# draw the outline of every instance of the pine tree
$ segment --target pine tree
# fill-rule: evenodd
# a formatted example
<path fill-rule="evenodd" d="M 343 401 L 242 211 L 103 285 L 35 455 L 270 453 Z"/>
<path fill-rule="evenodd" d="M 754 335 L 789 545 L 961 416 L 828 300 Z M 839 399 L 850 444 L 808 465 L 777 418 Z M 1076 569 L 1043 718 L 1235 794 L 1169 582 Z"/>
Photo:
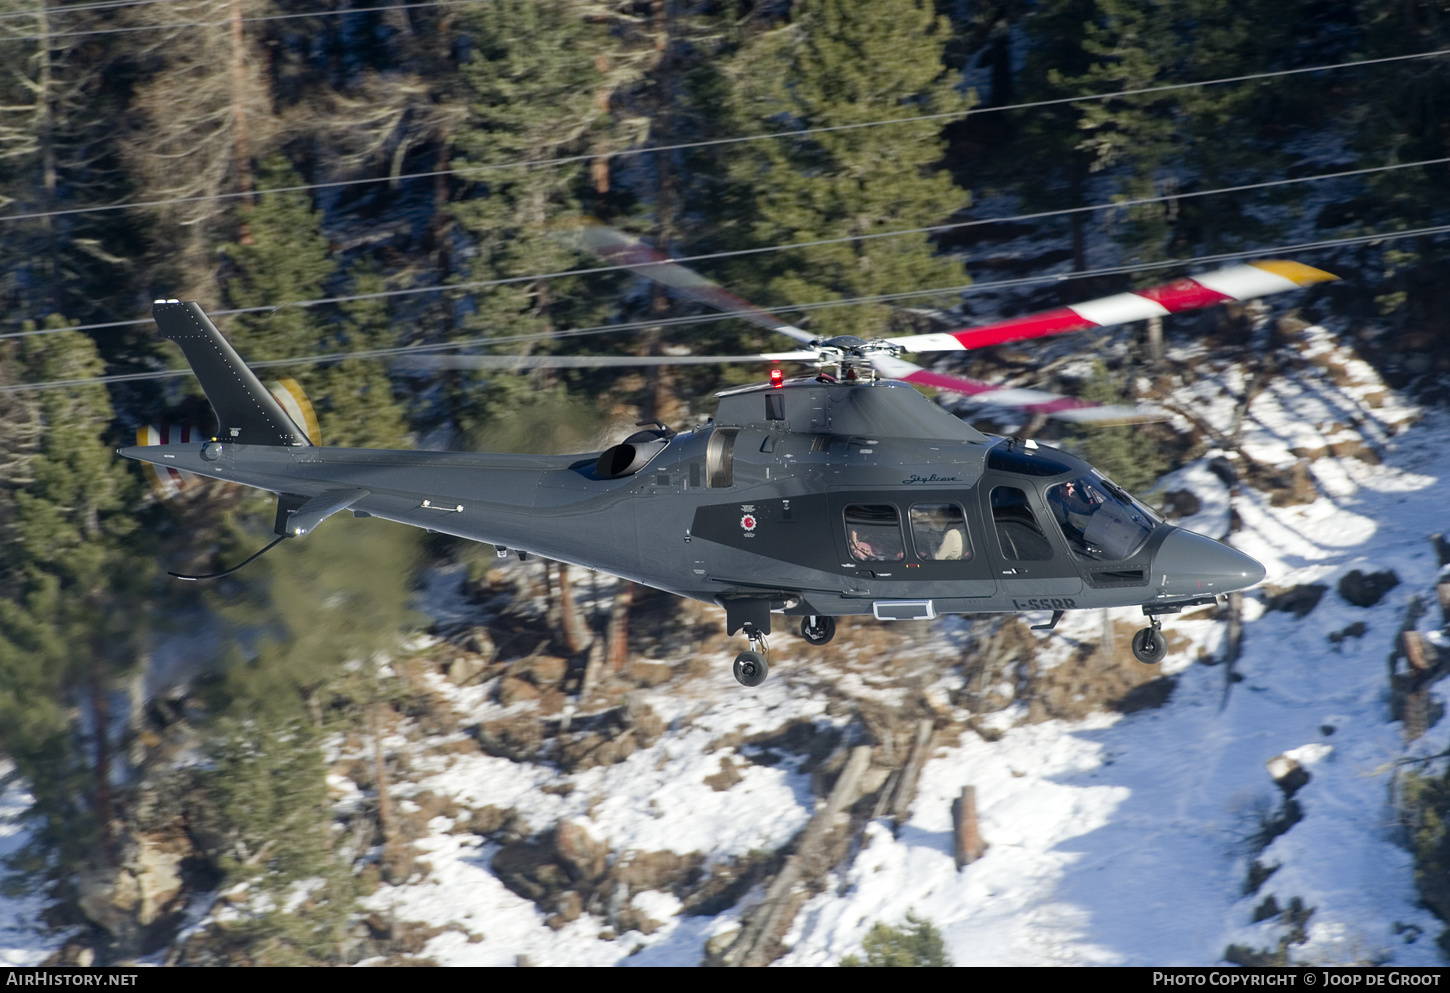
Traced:
<path fill-rule="evenodd" d="M 1325 86 L 1324 103 L 1338 111 L 1334 125 L 1365 167 L 1440 158 L 1450 129 L 1444 98 L 1448 70 L 1440 58 L 1363 69 Z M 1390 323 L 1395 332 L 1390 361 L 1401 368 L 1416 372 L 1450 367 L 1446 349 L 1443 265 L 1447 250 L 1435 238 L 1399 239 L 1377 248 L 1355 253 L 1352 264 L 1380 277 L 1369 286 L 1375 297 L 1365 310 Z M 1319 225 L 1347 235 L 1435 225 L 1449 204 L 1441 165 L 1428 168 L 1404 169 L 1367 177 L 1365 194 L 1326 205 L 1319 217 Z M 1411 2 L 1403 5 L 1355 6 L 1364 59 L 1440 50 L 1450 44 L 1450 29 L 1439 9 Z"/>
<path fill-rule="evenodd" d="M 348 301 L 341 308 L 289 306 L 284 304 L 322 298 L 338 265 L 320 228 L 322 215 L 304 190 L 271 195 L 244 214 L 248 238 L 223 247 L 232 265 L 226 281 L 230 301 L 239 308 L 278 307 L 234 316 L 228 329 L 229 339 L 247 361 L 256 362 L 394 347 L 399 341 L 385 297 Z M 285 367 L 285 372 L 297 378 L 317 410 L 325 444 L 362 447 L 404 448 L 407 436 L 406 414 L 396 399 L 383 359 L 356 357 L 336 362 Z M 388 284 L 376 267 L 360 262 L 352 269 L 351 293 L 364 296 L 383 292 Z M 259 181 L 277 187 L 296 186 L 301 180 L 281 156 L 272 156 L 259 169 Z"/>
<path fill-rule="evenodd" d="M 608 122 L 607 73 L 599 68 L 613 47 L 608 25 L 595 17 L 599 9 L 580 0 L 503 0 L 466 9 L 462 24 L 472 40 L 470 59 L 460 66 L 461 91 L 469 116 L 455 136 L 456 164 L 467 174 L 470 167 L 549 159 L 589 149 L 593 134 Z M 473 191 L 453 207 L 453 215 L 472 241 L 468 281 L 495 280 L 578 268 L 578 256 L 557 236 L 582 218 L 579 200 L 585 181 L 584 163 L 474 171 Z M 600 323 L 605 310 L 578 278 L 510 283 L 471 291 L 467 328 L 493 336 L 546 333 L 557 328 Z M 475 429 L 508 402 L 509 391 L 500 383 L 522 377 L 498 376 L 492 386 L 464 375 L 453 394 L 455 422 L 465 431 Z M 542 373 L 523 382 L 548 382 L 550 374 Z"/>
<path fill-rule="evenodd" d="M 810 135 L 756 142 L 730 149 L 728 160 L 733 187 L 720 215 L 721 232 L 739 247 L 822 241 L 830 243 L 747 257 L 729 266 L 729 280 L 769 306 L 966 284 L 961 264 L 935 255 L 926 234 L 871 236 L 943 222 L 970 200 L 939 167 L 944 147 L 941 120 L 851 129 L 852 124 L 968 109 L 969 99 L 957 91 L 942 62 L 950 27 L 925 0 L 894 0 L 866 5 L 842 0 L 801 0 L 793 9 L 790 25 L 763 33 L 743 46 L 732 62 L 735 127 L 758 133 L 783 128 L 849 128 Z M 904 318 L 883 305 L 817 310 L 810 326 L 820 333 L 878 337 Z"/>
<path fill-rule="evenodd" d="M 344 933 L 356 903 L 357 889 L 346 854 L 336 850 L 319 729 L 299 715 L 286 719 L 273 716 L 246 720 L 224 719 L 210 729 L 211 795 L 228 840 L 219 862 L 228 884 L 251 883 L 252 899 L 240 922 L 230 927 L 228 937 L 242 947 L 253 965 L 307 965 L 339 961 Z"/>
<path fill-rule="evenodd" d="M 404 406 L 397 401 L 384 358 L 355 357 L 326 365 L 314 377 L 319 421 L 324 427 L 324 444 L 343 447 L 408 448 L 408 426 Z M 375 298 L 347 302 L 342 307 L 344 316 L 331 347 L 347 352 L 396 347 L 399 341 L 386 300 Z M 383 292 L 387 282 L 372 266 L 354 266 L 351 293 L 361 295 Z"/>
<path fill-rule="evenodd" d="M 1450 833 L 1445 829 L 1450 821 L 1450 781 L 1445 777 L 1408 770 L 1398 777 L 1399 810 L 1401 823 L 1405 830 L 1415 865 L 1415 881 L 1423 903 L 1443 920 L 1450 920 Z"/>
<path fill-rule="evenodd" d="M 305 190 L 266 196 L 256 207 L 243 211 L 247 236 L 222 247 L 233 268 L 225 277 L 228 300 L 237 308 L 275 307 L 279 309 L 237 315 L 229 324 L 229 336 L 235 348 L 249 361 L 265 361 L 317 354 L 328 332 L 320 312 L 313 308 L 282 305 L 321 298 L 327 281 L 336 270 L 336 262 L 330 255 L 327 240 L 320 230 L 321 216 Z M 296 187 L 301 181 L 282 155 L 264 161 L 257 178 L 269 188 Z M 312 374 L 303 372 L 305 386 Z"/>
<path fill-rule="evenodd" d="M 40 840 L 73 860 L 84 851 L 104 861 L 109 856 L 110 780 L 109 694 L 119 678 L 135 665 L 144 631 L 142 606 L 150 573 L 147 540 L 127 510 L 135 495 L 135 476 L 120 464 L 103 438 L 113 416 L 104 385 L 84 384 L 41 392 L 36 403 L 40 428 L 35 446 L 23 459 L 28 482 L 4 495 L 13 515 L 4 567 L 4 599 L 0 599 L 0 745 L 30 783 L 37 799 L 34 812 L 45 821 Z M 93 342 L 74 331 L 26 338 L 17 358 L 31 379 L 88 379 L 103 370 Z M 51 326 L 65 326 L 64 318 L 55 317 Z"/>
<path fill-rule="evenodd" d="M 1087 186 L 1081 168 L 1111 177 L 1119 200 L 1150 198 L 1281 175 L 1284 163 L 1282 140 L 1301 115 L 1306 96 L 1294 80 L 1183 88 L 1083 103 L 1049 114 L 1055 143 L 1074 142 L 1069 182 L 1075 207 Z M 1037 98 L 1129 91 L 1285 68 L 1298 54 L 1293 43 L 1300 30 L 1292 15 L 1266 5 L 1225 5 L 1219 0 L 1196 0 L 1168 5 L 1141 4 L 1125 0 L 1058 0 L 1029 22 L 1061 61 L 1053 66 L 1038 52 L 1029 67 L 1046 73 L 1047 84 Z M 1121 216 L 1105 217 L 1134 258 L 1151 260 L 1228 250 L 1270 235 L 1251 207 L 1283 195 L 1265 192 L 1202 200 L 1193 198 L 1128 207 Z M 1080 20 L 1081 32 L 1070 36 L 1061 29 L 1070 20 Z"/>
<path fill-rule="evenodd" d="M 224 680 L 215 688 L 215 707 L 238 719 L 288 719 L 299 714 L 316 715 L 325 704 L 327 686 L 349 660 L 392 651 L 413 619 L 408 583 L 415 564 L 417 532 L 381 521 L 357 521 L 339 516 L 305 537 L 287 542 L 247 569 L 245 586 L 232 598 L 218 592 L 213 602 L 236 630 L 239 641 L 252 645 L 256 655 L 227 668 Z M 249 629 L 265 633 L 243 639 Z M 237 541 L 256 542 L 238 533 Z"/>
<path fill-rule="evenodd" d="M 300 964 L 337 961 L 358 893 L 352 863 L 361 853 L 349 850 L 334 833 L 322 748 L 326 734 L 363 727 L 363 709 L 374 701 L 375 691 L 359 692 L 359 674 L 396 651 L 415 618 L 408 605 L 418 543 L 412 530 L 383 523 L 333 519 L 303 539 L 286 543 L 254 566 L 237 594 L 213 593 L 213 605 L 233 629 L 233 650 L 205 695 L 215 716 L 208 729 L 208 751 L 216 766 L 208 778 L 211 800 L 227 842 L 220 863 L 229 884 L 249 882 L 251 898 L 234 936 L 256 964 Z"/>

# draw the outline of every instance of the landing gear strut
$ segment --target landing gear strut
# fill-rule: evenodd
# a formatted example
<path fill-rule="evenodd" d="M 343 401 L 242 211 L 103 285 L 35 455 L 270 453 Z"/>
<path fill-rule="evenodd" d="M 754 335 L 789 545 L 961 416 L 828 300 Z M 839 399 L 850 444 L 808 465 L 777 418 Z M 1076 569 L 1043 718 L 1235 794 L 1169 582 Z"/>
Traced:
<path fill-rule="evenodd" d="M 830 642 L 834 637 L 836 630 L 836 622 L 834 617 L 810 615 L 803 618 L 801 623 L 800 632 L 803 639 L 813 646 L 821 646 Z"/>
<path fill-rule="evenodd" d="M 751 649 L 740 653 L 734 661 L 733 672 L 738 682 L 747 687 L 759 686 L 767 677 L 769 668 L 766 656 L 768 646 L 763 635 L 753 624 L 746 623 L 742 629 L 751 642 Z"/>
<path fill-rule="evenodd" d="M 1151 665 L 1157 665 L 1167 656 L 1167 641 L 1161 630 L 1161 623 L 1157 615 L 1149 615 L 1150 627 L 1142 629 L 1133 636 L 1131 644 L 1134 656 L 1140 662 Z"/>

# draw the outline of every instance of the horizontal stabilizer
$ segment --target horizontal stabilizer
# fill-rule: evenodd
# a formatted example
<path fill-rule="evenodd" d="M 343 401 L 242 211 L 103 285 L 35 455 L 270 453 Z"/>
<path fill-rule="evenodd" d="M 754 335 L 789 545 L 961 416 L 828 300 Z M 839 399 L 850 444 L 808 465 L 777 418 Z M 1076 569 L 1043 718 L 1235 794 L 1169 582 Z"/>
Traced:
<path fill-rule="evenodd" d="M 304 430 L 296 424 L 273 395 L 260 381 L 195 302 L 160 301 L 154 304 L 153 315 L 161 335 L 179 345 L 217 415 L 219 424 L 218 437 L 242 444 L 282 446 L 307 446 L 311 444 Z"/>
<path fill-rule="evenodd" d="M 351 506 L 370 495 L 370 490 L 350 487 L 330 490 L 309 498 L 292 494 L 280 494 L 279 498 L 274 533 L 289 536 L 301 536 L 309 533 L 330 516 Z"/>

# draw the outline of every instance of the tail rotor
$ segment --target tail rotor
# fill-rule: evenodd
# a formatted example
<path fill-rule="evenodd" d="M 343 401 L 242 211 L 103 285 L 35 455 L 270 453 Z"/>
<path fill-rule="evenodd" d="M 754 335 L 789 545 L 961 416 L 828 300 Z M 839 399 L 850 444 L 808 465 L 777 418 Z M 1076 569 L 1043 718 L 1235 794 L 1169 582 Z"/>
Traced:
<path fill-rule="evenodd" d="M 265 384 L 269 391 L 296 425 L 300 428 L 314 446 L 321 446 L 321 436 L 320 425 L 313 407 L 299 384 L 292 377 L 283 377 Z"/>
<path fill-rule="evenodd" d="M 164 466 L 143 462 L 142 467 L 152 491 L 158 499 L 168 503 L 175 500 L 186 491 L 199 485 L 203 480 L 194 474 Z M 191 426 L 170 425 L 159 428 L 153 425 L 144 425 L 137 430 L 137 444 L 143 446 L 198 444 L 204 440 L 202 432 Z"/>

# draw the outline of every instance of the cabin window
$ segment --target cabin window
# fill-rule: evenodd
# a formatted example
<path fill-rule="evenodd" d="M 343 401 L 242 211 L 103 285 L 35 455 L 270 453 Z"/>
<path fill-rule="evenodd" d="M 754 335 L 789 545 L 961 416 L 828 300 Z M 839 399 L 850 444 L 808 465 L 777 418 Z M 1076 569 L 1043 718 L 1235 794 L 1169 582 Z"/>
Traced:
<path fill-rule="evenodd" d="M 1024 491 L 1016 487 L 998 486 L 992 490 L 991 501 L 994 524 L 1003 556 L 1009 561 L 1049 561 L 1053 556 L 1052 546 L 1032 511 Z"/>
<path fill-rule="evenodd" d="M 961 561 L 970 559 L 972 554 L 967 535 L 965 516 L 962 508 L 954 503 L 925 503 L 912 505 L 909 514 L 913 541 L 917 557 L 923 560 L 948 561 Z"/>
<path fill-rule="evenodd" d="M 905 557 L 905 548 L 897 508 L 891 505 L 874 504 L 870 505 L 852 505 L 845 508 L 845 522 L 847 543 L 851 556 L 858 561 L 899 561 Z"/>

